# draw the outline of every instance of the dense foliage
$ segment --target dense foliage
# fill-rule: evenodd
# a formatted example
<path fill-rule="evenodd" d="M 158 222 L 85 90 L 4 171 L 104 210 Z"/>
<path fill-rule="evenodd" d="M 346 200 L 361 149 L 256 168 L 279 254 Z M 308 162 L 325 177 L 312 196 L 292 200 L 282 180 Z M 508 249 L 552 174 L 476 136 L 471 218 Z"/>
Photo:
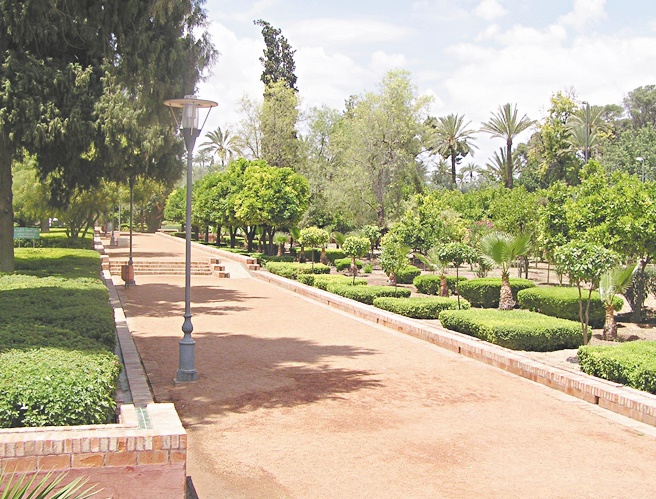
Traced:
<path fill-rule="evenodd" d="M 459 291 L 462 297 L 468 300 L 473 307 L 492 308 L 497 308 L 499 305 L 499 299 L 502 282 L 500 278 L 479 278 L 466 281 L 459 284 Z M 511 279 L 509 281 L 513 299 L 517 301 L 517 293 L 521 290 L 536 286 L 532 281 L 524 279 Z"/>
<path fill-rule="evenodd" d="M 582 340 L 578 323 L 548 316 L 524 310 L 514 310 L 510 311 L 472 309 L 468 310 L 448 310 L 441 313 L 439 319 L 444 327 L 468 335 L 508 348 L 516 350 L 541 351 L 550 351 L 577 347 L 581 345 Z"/>
<path fill-rule="evenodd" d="M 656 342 L 639 342 L 635 341 L 612 346 L 583 346 L 579 348 L 578 354 L 581 370 L 585 373 L 656 394 Z"/>
<path fill-rule="evenodd" d="M 455 310 L 459 308 L 458 301 L 452 298 L 434 297 L 425 298 L 421 297 L 400 298 L 380 297 L 373 301 L 374 306 L 397 314 L 412 318 L 421 319 L 438 319 L 440 313 L 444 310 Z M 469 309 L 471 305 L 465 300 L 460 300 L 460 309 Z"/>
<path fill-rule="evenodd" d="M 327 290 L 338 295 L 348 298 L 370 305 L 372 305 L 375 299 L 381 297 L 409 297 L 411 293 L 409 289 L 386 286 L 356 286 L 337 284 L 339 283 L 331 284 L 327 285 Z"/>

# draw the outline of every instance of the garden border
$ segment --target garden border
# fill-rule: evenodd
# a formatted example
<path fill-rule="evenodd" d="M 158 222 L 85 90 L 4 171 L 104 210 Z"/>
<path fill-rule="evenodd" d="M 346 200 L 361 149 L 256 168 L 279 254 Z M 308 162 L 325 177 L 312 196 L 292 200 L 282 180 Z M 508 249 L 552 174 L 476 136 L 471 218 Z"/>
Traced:
<path fill-rule="evenodd" d="M 563 392 L 600 407 L 656 427 L 656 396 L 616 383 L 588 375 L 549 365 L 508 349 L 459 333 L 435 326 L 431 326 L 414 319 L 404 317 L 291 280 L 263 271 L 253 271 L 253 275 L 260 279 L 353 315 L 429 342 L 453 352 L 458 353 Z"/>

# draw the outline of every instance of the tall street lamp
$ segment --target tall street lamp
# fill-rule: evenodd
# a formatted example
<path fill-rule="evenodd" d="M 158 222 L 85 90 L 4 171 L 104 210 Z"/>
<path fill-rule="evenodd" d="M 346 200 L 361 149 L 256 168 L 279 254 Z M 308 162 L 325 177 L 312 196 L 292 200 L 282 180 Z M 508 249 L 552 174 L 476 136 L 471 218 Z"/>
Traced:
<path fill-rule="evenodd" d="M 586 119 L 585 124 L 586 122 L 585 135 L 585 162 L 587 165 L 589 158 L 589 135 L 590 129 L 589 125 L 590 119 L 590 106 L 587 101 L 583 101 L 583 103 L 586 107 Z"/>
<path fill-rule="evenodd" d="M 190 309 L 191 268 L 191 211 L 192 189 L 192 167 L 193 151 L 196 140 L 209 115 L 211 108 L 218 106 L 217 102 L 200 99 L 193 95 L 188 95 L 181 99 L 164 100 L 164 104 L 170 108 L 179 129 L 181 129 L 187 151 L 187 170 L 185 237 L 186 242 L 185 263 L 185 306 L 184 321 L 182 326 L 183 336 L 179 343 L 179 367 L 174 381 L 179 382 L 197 381 L 198 375 L 195 365 L 195 341 L 190 337 L 193 330 Z M 199 109 L 208 109 L 203 126 L 199 126 Z M 173 108 L 182 108 L 181 122 L 179 123 Z"/>
<path fill-rule="evenodd" d="M 641 180 L 643 184 L 645 181 L 645 159 L 641 157 L 638 157 L 635 159 L 641 163 Z"/>

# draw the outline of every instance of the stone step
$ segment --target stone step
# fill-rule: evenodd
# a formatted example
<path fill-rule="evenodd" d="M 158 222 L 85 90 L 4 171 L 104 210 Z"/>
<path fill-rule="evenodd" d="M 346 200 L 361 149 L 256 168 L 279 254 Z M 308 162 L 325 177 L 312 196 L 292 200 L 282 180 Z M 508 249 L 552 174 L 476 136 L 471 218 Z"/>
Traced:
<path fill-rule="evenodd" d="M 256 264 L 248 264 L 247 267 L 249 271 L 255 271 L 260 270 L 260 265 Z"/>
<path fill-rule="evenodd" d="M 230 276 L 229 272 L 221 271 L 216 271 L 212 273 L 214 274 L 213 275 L 218 278 L 230 278 Z"/>

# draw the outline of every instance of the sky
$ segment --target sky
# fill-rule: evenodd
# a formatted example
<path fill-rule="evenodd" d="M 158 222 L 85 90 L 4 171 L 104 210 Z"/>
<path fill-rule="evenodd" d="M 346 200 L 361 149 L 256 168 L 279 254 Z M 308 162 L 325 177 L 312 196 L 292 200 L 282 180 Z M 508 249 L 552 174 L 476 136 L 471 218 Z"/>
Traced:
<path fill-rule="evenodd" d="M 239 121 L 238 102 L 244 94 L 259 99 L 263 92 L 260 61 L 265 46 L 260 30 L 252 21 L 262 18 L 280 30 L 295 50 L 297 85 L 303 110 L 324 105 L 341 110 L 349 96 L 377 90 L 379 83 L 390 69 L 408 70 L 419 94 L 432 96 L 430 115 L 442 116 L 452 113 L 463 115 L 470 128 L 476 130 L 504 103 L 517 104 L 519 112 L 535 120 L 542 120 L 548 111 L 550 97 L 556 92 L 573 90 L 579 102 L 587 101 L 592 105 L 620 104 L 628 92 L 640 86 L 656 84 L 656 3 L 652 0 L 415 0 L 207 0 L 206 9 L 210 23 L 208 30 L 220 55 L 209 77 L 198 88 L 198 97 L 217 101 L 219 105 L 210 114 L 203 133 L 216 128 L 232 128 Z M 471 160 L 483 166 L 492 153 L 503 145 L 503 141 L 479 132 L 476 142 L 479 148 Z M 515 142 L 528 139 L 529 130 Z"/>

